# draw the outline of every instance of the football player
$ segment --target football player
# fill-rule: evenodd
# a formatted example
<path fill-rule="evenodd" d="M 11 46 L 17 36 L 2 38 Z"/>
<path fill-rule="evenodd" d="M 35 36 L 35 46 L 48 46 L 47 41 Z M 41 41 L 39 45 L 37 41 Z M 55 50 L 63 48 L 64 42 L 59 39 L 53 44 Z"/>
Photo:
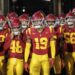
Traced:
<path fill-rule="evenodd" d="M 20 16 L 19 15 L 19 19 L 21 23 L 21 27 L 22 35 L 23 39 L 21 40 L 25 41 L 26 39 L 26 29 L 29 28 L 30 18 L 29 20 L 29 15 L 25 13 L 23 14 Z"/>
<path fill-rule="evenodd" d="M 4 16 L 2 15 L 0 15 L 0 73 L 1 75 L 5 75 L 5 68 L 4 70 L 5 66 L 3 65 L 5 65 L 4 61 L 5 63 L 5 54 L 6 50 L 5 52 L 4 47 L 5 40 L 9 33 L 9 31 L 5 28 L 6 24 L 6 21 Z"/>
<path fill-rule="evenodd" d="M 48 14 L 46 17 L 46 24 L 49 26 L 52 33 L 53 34 L 54 32 L 55 36 L 54 37 L 56 41 L 55 46 L 56 44 L 56 54 L 54 62 L 54 67 L 53 65 L 54 69 L 55 75 L 60 75 L 61 73 L 61 60 L 58 47 L 59 47 L 59 43 L 58 45 L 59 41 L 58 43 L 57 39 L 58 41 L 57 30 L 54 29 L 59 25 L 57 25 L 55 26 L 56 21 L 56 17 L 52 14 Z"/>
<path fill-rule="evenodd" d="M 74 75 L 73 72 L 74 63 L 75 59 L 75 31 L 74 18 L 74 14 L 70 12 L 68 14 L 67 12 L 66 19 L 67 26 L 65 28 L 64 33 L 65 45 L 64 43 L 65 56 L 65 62 L 67 73 L 67 75 Z"/>
<path fill-rule="evenodd" d="M 50 61 L 51 59 L 54 63 L 55 53 L 54 54 L 55 50 L 55 47 L 54 42 L 51 44 L 50 40 L 54 40 L 50 38 L 52 38 L 52 35 L 49 28 L 45 26 L 44 21 L 45 18 L 43 12 L 42 11 L 39 11 L 35 12 L 32 16 L 31 20 L 32 24 L 32 27 L 30 28 L 26 31 L 27 37 L 27 39 L 26 44 L 24 57 L 25 61 L 25 70 L 28 71 L 28 60 L 30 52 L 30 48 L 32 47 L 32 57 L 30 63 L 29 69 L 30 71 L 29 70 L 30 75 L 40 75 L 41 70 L 42 68 L 43 74 L 44 75 L 49 75 L 49 71 L 50 67 L 49 60 L 48 52 L 51 52 L 51 56 Z M 50 46 L 50 51 L 49 49 Z"/>
<path fill-rule="evenodd" d="M 25 13 L 21 15 L 20 14 L 19 19 L 21 23 L 21 36 L 24 43 L 26 42 L 26 31 L 29 27 L 30 19 L 29 20 L 29 15 L 26 13 Z M 28 74 L 27 73 L 24 69 L 24 74 Z"/>
<path fill-rule="evenodd" d="M 20 35 L 21 34 L 20 29 L 20 23 L 18 19 L 19 18 L 17 18 L 13 19 L 13 21 L 11 23 L 12 29 L 11 30 L 11 34 L 7 37 L 5 42 L 6 42 L 4 45 L 4 50 L 8 50 L 8 56 L 9 54 L 8 58 L 7 69 L 7 75 L 11 75 L 9 74 L 14 75 L 16 74 L 17 75 L 22 75 L 23 73 L 23 53 L 24 49 L 23 51 L 24 47 L 24 44 Z"/>

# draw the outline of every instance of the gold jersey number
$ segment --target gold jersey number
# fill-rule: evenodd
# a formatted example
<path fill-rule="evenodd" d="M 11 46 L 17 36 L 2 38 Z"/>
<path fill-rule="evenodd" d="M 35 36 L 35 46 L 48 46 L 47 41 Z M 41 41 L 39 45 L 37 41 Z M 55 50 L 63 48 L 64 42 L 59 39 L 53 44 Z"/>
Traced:
<path fill-rule="evenodd" d="M 75 44 L 75 32 L 70 33 L 68 32 L 66 33 L 64 33 L 64 37 L 67 44 L 68 43 Z"/>
<path fill-rule="evenodd" d="M 18 53 L 22 53 L 22 48 L 19 41 L 17 41 L 13 40 L 11 43 L 10 50 L 11 48 L 11 52 L 16 53 L 14 52 Z"/>
<path fill-rule="evenodd" d="M 47 47 L 48 39 L 46 38 L 40 38 L 40 40 L 37 38 L 35 38 L 35 42 L 36 46 L 35 45 L 36 49 L 47 49 Z"/>

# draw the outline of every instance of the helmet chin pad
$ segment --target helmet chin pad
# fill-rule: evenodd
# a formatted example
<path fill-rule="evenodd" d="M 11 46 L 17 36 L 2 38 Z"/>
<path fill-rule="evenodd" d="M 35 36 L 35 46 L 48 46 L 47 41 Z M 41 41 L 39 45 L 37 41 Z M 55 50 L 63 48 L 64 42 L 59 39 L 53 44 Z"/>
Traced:
<path fill-rule="evenodd" d="M 19 35 L 20 31 L 20 28 L 13 28 L 12 30 L 14 35 Z"/>
<path fill-rule="evenodd" d="M 73 22 L 67 22 L 68 25 L 73 25 Z"/>
<path fill-rule="evenodd" d="M 12 33 L 14 33 L 14 35 L 19 35 L 19 31 L 17 31 Z"/>
<path fill-rule="evenodd" d="M 27 28 L 29 26 L 23 25 L 22 24 L 22 28 Z"/>
<path fill-rule="evenodd" d="M 37 29 L 42 27 L 40 26 L 39 24 L 38 26 L 33 26 Z"/>

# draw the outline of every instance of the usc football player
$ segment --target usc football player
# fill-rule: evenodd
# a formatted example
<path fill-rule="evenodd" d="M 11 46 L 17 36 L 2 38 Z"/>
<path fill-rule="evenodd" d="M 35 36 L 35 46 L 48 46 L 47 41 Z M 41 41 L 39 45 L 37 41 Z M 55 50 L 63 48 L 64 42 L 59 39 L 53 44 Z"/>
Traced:
<path fill-rule="evenodd" d="M 56 39 L 53 41 L 57 41 L 55 42 L 56 48 L 54 49 L 56 49 L 54 53 L 56 53 L 54 63 L 53 69 L 54 68 L 55 75 L 60 75 L 61 73 L 61 61 L 60 52 L 58 48 L 59 46 L 58 42 L 59 43 L 57 40 L 58 40 L 57 31 L 56 29 L 58 25 L 55 25 L 56 21 L 56 17 L 52 14 L 48 14 L 46 17 L 45 22 L 46 20 L 46 23 L 50 29 L 52 34 L 55 34 L 55 36 L 52 36 Z"/>
<path fill-rule="evenodd" d="M 19 19 L 21 23 L 21 31 L 23 40 L 22 38 L 22 40 L 25 42 L 26 40 L 26 31 L 28 27 L 29 29 L 30 18 L 29 20 L 29 15 L 25 13 L 23 14 L 20 16 L 19 15 Z"/>
<path fill-rule="evenodd" d="M 67 73 L 67 75 L 74 75 L 73 72 L 74 68 L 75 56 L 75 29 L 74 18 L 74 14 L 72 12 L 68 12 L 70 13 L 67 13 L 66 17 L 66 21 L 67 25 L 65 28 L 64 33 L 65 45 L 64 44 L 65 56 L 65 62 Z"/>
<path fill-rule="evenodd" d="M 0 71 L 1 75 L 5 75 L 5 68 L 4 70 L 5 66 L 4 67 L 2 66 L 6 63 L 4 63 L 5 59 L 5 53 L 6 51 L 4 49 L 4 44 L 7 37 L 9 33 L 8 29 L 5 28 L 6 24 L 6 21 L 4 16 L 2 15 L 0 15 Z"/>
<path fill-rule="evenodd" d="M 7 75 L 11 75 L 9 74 L 14 75 L 16 74 L 17 75 L 22 75 L 23 73 L 23 58 L 24 48 L 24 44 L 20 35 L 21 34 L 20 30 L 21 28 L 20 27 L 20 23 L 18 19 L 19 18 L 14 18 L 11 23 L 12 29 L 11 28 L 11 33 L 8 37 L 5 42 L 6 42 L 4 45 L 4 49 L 7 50 L 8 50 L 8 56 L 7 69 Z"/>
<path fill-rule="evenodd" d="M 50 62 L 49 64 L 50 60 L 54 61 L 55 55 L 54 50 L 55 52 L 55 47 L 54 42 L 51 44 L 50 40 L 54 40 L 52 39 L 52 35 L 48 26 L 47 28 L 44 23 L 45 18 L 43 12 L 42 11 L 38 11 L 36 12 L 32 15 L 31 21 L 32 23 L 32 27 L 27 29 L 26 33 L 27 37 L 25 51 L 24 55 L 25 65 L 25 70 L 28 71 L 28 60 L 30 52 L 30 48 L 32 47 L 32 55 L 29 67 L 29 71 L 30 75 L 40 75 L 41 71 L 42 68 L 43 75 L 49 75 L 50 67 Z M 48 52 L 51 52 L 51 56 L 49 59 Z M 50 51 L 49 49 L 50 46 Z"/>

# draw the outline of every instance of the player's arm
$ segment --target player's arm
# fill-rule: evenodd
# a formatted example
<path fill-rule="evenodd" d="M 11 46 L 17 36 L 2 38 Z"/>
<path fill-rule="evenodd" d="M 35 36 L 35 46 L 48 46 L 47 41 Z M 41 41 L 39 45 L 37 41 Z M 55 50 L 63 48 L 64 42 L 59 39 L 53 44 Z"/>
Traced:
<path fill-rule="evenodd" d="M 31 38 L 30 40 L 29 36 L 27 36 L 26 44 L 24 54 L 24 59 L 26 64 L 28 61 L 29 56 L 30 52 L 31 44 Z"/>
<path fill-rule="evenodd" d="M 51 58 L 54 59 L 56 54 L 56 36 L 53 36 L 50 41 L 50 48 L 51 54 Z"/>
<path fill-rule="evenodd" d="M 25 45 L 24 57 L 24 63 L 25 61 L 24 66 L 25 70 L 28 72 L 29 67 L 28 62 L 28 57 L 29 59 L 31 45 L 31 41 L 29 37 L 30 36 L 27 36 L 26 47 Z"/>
<path fill-rule="evenodd" d="M 3 45 L 4 50 L 8 50 L 10 46 L 11 40 L 11 35 L 9 34 L 8 33 L 5 39 L 4 46 Z"/>
<path fill-rule="evenodd" d="M 54 64 L 54 61 L 56 53 L 56 40 L 55 36 L 53 36 L 50 41 L 50 50 L 51 54 L 50 63 L 53 67 Z"/>

